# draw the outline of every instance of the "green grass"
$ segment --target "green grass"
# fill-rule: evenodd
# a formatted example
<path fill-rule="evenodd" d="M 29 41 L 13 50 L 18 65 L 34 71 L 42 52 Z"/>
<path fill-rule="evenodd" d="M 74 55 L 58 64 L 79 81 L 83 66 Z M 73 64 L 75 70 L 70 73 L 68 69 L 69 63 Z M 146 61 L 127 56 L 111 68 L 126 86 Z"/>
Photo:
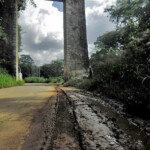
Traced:
<path fill-rule="evenodd" d="M 63 77 L 59 76 L 61 77 L 52 77 L 48 79 L 42 77 L 38 78 L 40 77 L 28 77 L 24 79 L 26 83 L 58 83 L 63 84 L 64 82 Z"/>
<path fill-rule="evenodd" d="M 42 77 L 38 78 L 40 77 L 28 77 L 24 79 L 26 83 L 46 83 L 47 81 L 48 80 Z"/>
<path fill-rule="evenodd" d="M 0 88 L 5 88 L 19 85 L 23 85 L 24 83 L 24 81 L 18 80 L 17 82 L 15 78 L 8 74 L 4 74 L 0 73 Z"/>
<path fill-rule="evenodd" d="M 64 82 L 64 80 L 62 76 L 58 77 L 52 77 L 49 79 L 48 80 L 49 83 L 58 83 L 63 84 Z"/>
<path fill-rule="evenodd" d="M 24 80 L 18 80 L 17 83 L 18 86 L 24 85 L 25 81 L 24 83 Z"/>

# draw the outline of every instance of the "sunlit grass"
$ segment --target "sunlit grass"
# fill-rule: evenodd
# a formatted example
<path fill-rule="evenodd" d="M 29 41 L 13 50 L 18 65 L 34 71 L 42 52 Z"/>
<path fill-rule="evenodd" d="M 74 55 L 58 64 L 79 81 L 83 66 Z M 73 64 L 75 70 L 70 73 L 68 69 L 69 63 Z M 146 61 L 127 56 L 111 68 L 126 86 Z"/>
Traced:
<path fill-rule="evenodd" d="M 16 80 L 15 78 L 8 74 L 4 74 L 0 73 L 0 88 L 5 88 L 19 85 L 23 85 L 24 83 L 23 79 L 21 82 L 21 80 L 17 81 Z"/>
<path fill-rule="evenodd" d="M 0 74 L 0 88 L 4 88 L 14 86 L 18 85 L 17 84 L 16 79 L 10 75 L 6 74 Z"/>

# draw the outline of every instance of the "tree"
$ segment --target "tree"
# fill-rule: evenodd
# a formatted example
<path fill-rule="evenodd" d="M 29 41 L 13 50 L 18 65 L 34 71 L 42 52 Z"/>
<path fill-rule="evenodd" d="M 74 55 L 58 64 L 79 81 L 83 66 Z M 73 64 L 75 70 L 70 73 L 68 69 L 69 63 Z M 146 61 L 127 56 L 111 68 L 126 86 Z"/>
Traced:
<path fill-rule="evenodd" d="M 150 6 L 150 0 L 117 0 L 117 3 L 109 8 L 106 9 L 106 11 L 110 16 L 110 20 L 116 24 L 118 30 L 111 32 L 107 33 L 99 37 L 95 43 L 96 47 L 100 50 L 91 56 L 91 64 L 93 68 L 94 76 L 94 80 L 96 80 L 96 90 L 102 92 L 107 95 L 122 101 L 125 105 L 128 112 L 133 113 L 140 116 L 148 117 L 150 116 L 146 115 L 150 113 L 150 99 L 149 101 L 150 93 L 150 77 L 149 73 L 150 63 Z M 116 59 L 121 50 L 123 50 L 120 59 Z M 122 45 L 118 49 L 118 43 Z M 117 56 L 115 52 L 119 52 Z"/>
<path fill-rule="evenodd" d="M 21 55 L 20 58 L 20 64 L 27 64 L 32 65 L 34 62 L 30 55 Z"/>
<path fill-rule="evenodd" d="M 96 47 L 96 48 L 106 50 L 112 50 L 110 49 L 116 50 L 120 49 L 120 47 L 122 44 L 122 36 L 120 32 L 118 31 L 110 31 L 112 32 L 108 32 L 104 34 L 103 35 L 98 37 L 96 42 L 94 43 Z"/>
<path fill-rule="evenodd" d="M 35 68 L 34 65 L 35 67 L 34 62 L 30 55 L 21 55 L 19 61 L 20 59 L 19 66 L 23 75 L 23 78 L 27 77 L 32 76 L 33 72 L 33 68 Z"/>
<path fill-rule="evenodd" d="M 46 64 L 42 66 L 41 67 L 41 76 L 45 77 L 43 78 L 57 77 L 64 75 L 63 74 L 63 60 L 54 60 L 56 61 L 52 61 L 50 64 Z"/>
<path fill-rule="evenodd" d="M 117 0 L 116 5 L 114 5 L 109 8 L 105 9 L 105 12 L 109 13 L 110 17 L 110 20 L 115 23 L 116 23 L 118 31 L 121 27 L 123 33 L 126 33 L 124 37 L 124 38 L 128 39 L 128 43 L 134 39 L 139 38 L 142 36 L 140 35 L 144 33 L 142 32 L 149 32 L 150 24 L 150 1 L 148 0 Z"/>
<path fill-rule="evenodd" d="M 18 10 L 25 10 L 27 1 L 31 3 L 29 4 L 32 4 L 35 8 L 36 6 L 36 5 L 34 1 L 35 0 L 17 0 L 18 6 Z"/>

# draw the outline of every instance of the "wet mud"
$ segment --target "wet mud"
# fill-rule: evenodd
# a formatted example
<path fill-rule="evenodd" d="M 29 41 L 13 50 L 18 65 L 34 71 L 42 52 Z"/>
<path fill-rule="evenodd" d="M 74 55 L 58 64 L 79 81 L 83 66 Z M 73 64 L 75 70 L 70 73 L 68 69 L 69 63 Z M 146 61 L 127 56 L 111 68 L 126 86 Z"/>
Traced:
<path fill-rule="evenodd" d="M 117 113 L 112 109 L 103 105 L 103 101 L 99 101 L 99 99 L 85 95 L 84 93 L 78 92 L 66 92 L 69 97 L 70 101 L 72 101 L 72 105 L 74 105 L 74 110 L 76 114 L 77 118 L 77 121 L 80 127 L 83 141 L 84 149 L 91 150 L 103 150 L 107 149 L 116 150 L 149 150 L 150 148 L 150 140 L 149 136 L 148 136 L 137 127 L 130 123 L 128 119 L 123 117 Z"/>

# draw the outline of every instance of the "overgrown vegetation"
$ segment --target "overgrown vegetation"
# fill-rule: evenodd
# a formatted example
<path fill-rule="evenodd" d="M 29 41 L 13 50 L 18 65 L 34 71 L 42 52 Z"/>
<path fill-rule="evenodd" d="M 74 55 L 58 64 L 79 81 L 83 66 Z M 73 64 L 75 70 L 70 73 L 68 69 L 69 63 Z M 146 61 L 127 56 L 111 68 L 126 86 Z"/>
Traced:
<path fill-rule="evenodd" d="M 60 77 L 52 77 L 47 80 L 48 83 L 56 83 L 63 84 L 64 82 L 63 76 L 58 76 Z"/>
<path fill-rule="evenodd" d="M 46 83 L 47 81 L 45 78 L 41 77 L 28 77 L 24 79 L 26 83 Z"/>
<path fill-rule="evenodd" d="M 20 61 L 19 65 L 24 78 L 27 83 L 45 83 L 45 82 L 50 83 L 60 83 L 62 84 L 64 82 L 63 77 L 63 70 L 64 66 L 63 64 L 63 60 L 55 60 L 48 64 L 45 64 L 41 66 L 37 66 L 34 62 L 30 55 L 21 55 L 20 57 Z M 43 78 L 38 78 L 41 77 Z"/>
<path fill-rule="evenodd" d="M 55 60 L 48 64 L 46 64 L 40 67 L 41 76 L 43 76 L 45 78 L 54 78 L 58 77 L 63 76 L 63 71 L 64 73 L 63 69 L 64 71 L 64 62 L 61 58 L 60 60 Z"/>
<path fill-rule="evenodd" d="M 28 77 L 24 79 L 26 83 L 58 83 L 63 84 L 64 82 L 63 77 L 61 76 L 59 77 L 52 77 L 48 79 L 43 77 Z"/>
<path fill-rule="evenodd" d="M 16 79 L 10 75 L 8 73 L 6 69 L 0 67 L 0 88 L 4 88 L 20 85 L 24 85 L 24 81 L 22 80 L 20 80 L 16 81 Z"/>
<path fill-rule="evenodd" d="M 86 79 L 81 81 L 75 80 L 69 81 L 71 85 L 75 85 L 80 88 L 83 88 L 87 90 L 101 92 L 112 98 L 118 99 L 123 102 L 126 106 L 127 111 L 133 114 L 144 117 L 149 117 L 148 115 L 150 112 L 150 2 L 147 0 L 135 0 L 137 1 L 129 0 L 117 0 L 116 5 L 110 7 L 104 11 L 109 14 L 112 22 L 116 23 L 116 31 L 112 31 L 98 37 L 95 45 L 98 51 L 92 55 L 90 60 L 93 71 L 93 79 Z"/>

